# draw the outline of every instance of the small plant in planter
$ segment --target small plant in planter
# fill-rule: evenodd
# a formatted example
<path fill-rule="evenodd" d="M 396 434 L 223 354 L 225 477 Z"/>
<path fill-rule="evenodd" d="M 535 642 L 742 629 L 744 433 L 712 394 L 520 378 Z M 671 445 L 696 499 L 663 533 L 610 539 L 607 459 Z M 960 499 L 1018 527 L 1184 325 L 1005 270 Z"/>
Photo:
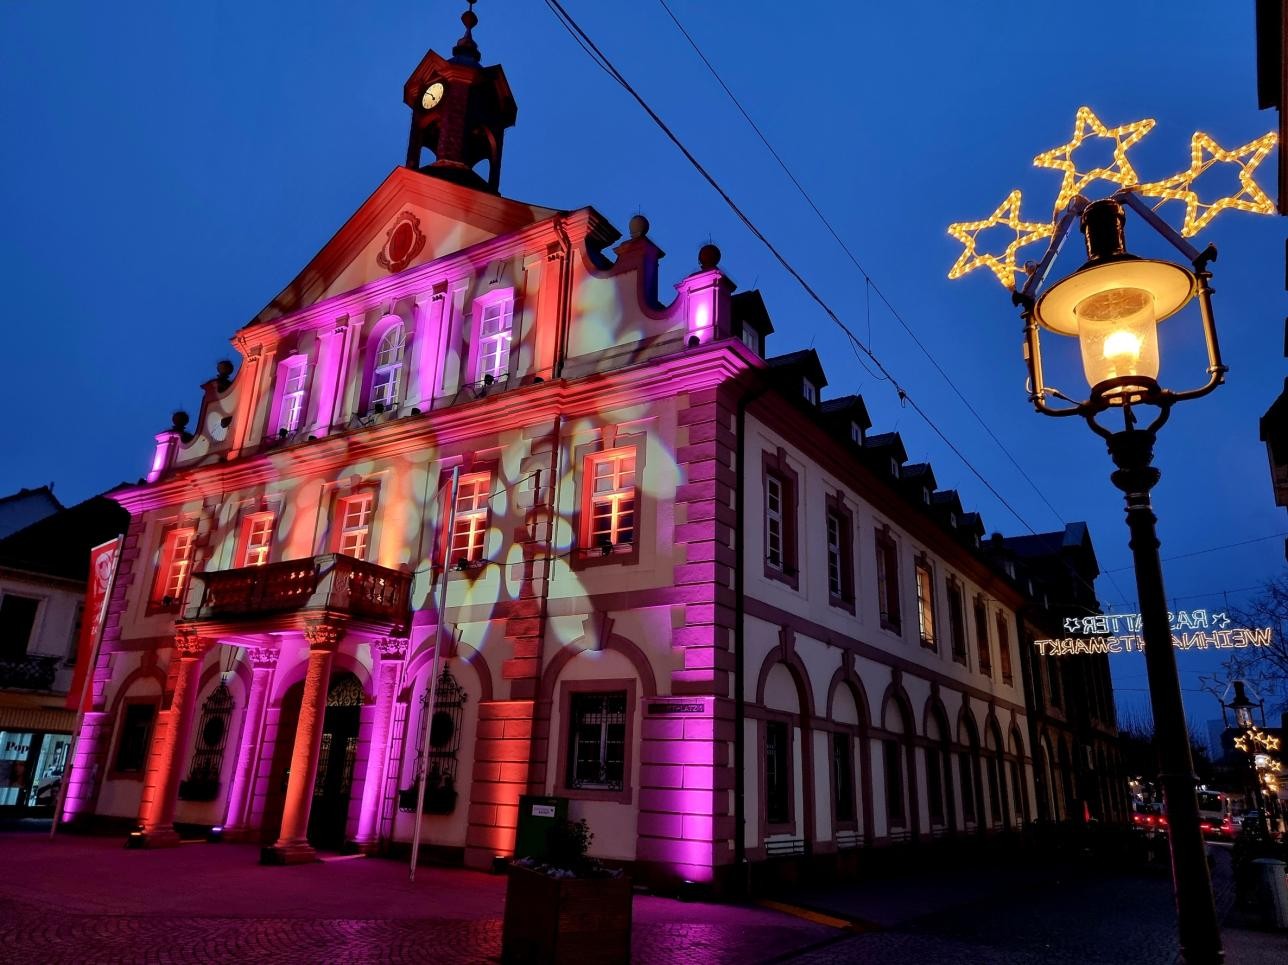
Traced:
<path fill-rule="evenodd" d="M 503 934 L 502 961 L 506 963 L 574 963 L 588 965 L 629 962 L 632 903 L 632 881 L 619 869 L 611 869 L 587 855 L 593 837 L 585 820 L 557 823 L 549 833 L 546 859 L 520 858 L 511 864 L 507 889 Z"/>

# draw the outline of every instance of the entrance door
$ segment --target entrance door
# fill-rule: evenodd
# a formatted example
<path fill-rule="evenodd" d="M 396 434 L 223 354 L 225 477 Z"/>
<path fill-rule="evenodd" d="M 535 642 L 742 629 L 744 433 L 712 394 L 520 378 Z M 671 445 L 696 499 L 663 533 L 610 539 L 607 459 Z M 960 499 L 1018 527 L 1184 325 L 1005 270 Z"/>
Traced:
<path fill-rule="evenodd" d="M 355 675 L 345 673 L 334 678 L 328 695 L 308 830 L 309 841 L 315 847 L 323 849 L 338 849 L 344 843 L 358 738 L 361 709 L 365 701 L 363 689 Z"/>

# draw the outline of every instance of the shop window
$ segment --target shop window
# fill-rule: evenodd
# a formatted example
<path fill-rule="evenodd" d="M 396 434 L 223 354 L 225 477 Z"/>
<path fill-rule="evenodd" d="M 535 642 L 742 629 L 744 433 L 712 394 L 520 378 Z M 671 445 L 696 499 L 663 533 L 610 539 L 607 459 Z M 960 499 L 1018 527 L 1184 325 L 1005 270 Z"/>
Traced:
<path fill-rule="evenodd" d="M 989 636 L 987 606 L 981 597 L 977 597 L 974 604 L 974 614 L 979 672 L 985 676 L 991 676 L 991 646 Z"/>
<path fill-rule="evenodd" d="M 245 517 L 242 524 L 240 566 L 262 566 L 269 561 L 275 519 L 273 513 L 259 512 Z"/>
<path fill-rule="evenodd" d="M 152 609 L 177 610 L 181 607 L 190 576 L 194 553 L 196 528 L 175 526 L 166 530 L 162 542 L 152 600 Z"/>
<path fill-rule="evenodd" d="M 918 608 L 918 616 L 919 636 L 922 647 L 933 650 L 937 649 L 933 572 L 930 563 L 923 558 L 917 561 L 914 568 Z"/>
<path fill-rule="evenodd" d="M 0 599 L 0 659 L 11 660 L 19 660 L 26 656 L 40 604 L 40 599 L 6 592 Z"/>
<path fill-rule="evenodd" d="M 179 799 L 193 801 L 214 801 L 218 795 L 224 756 L 231 723 L 234 702 L 231 692 L 225 683 L 221 682 L 203 704 L 201 716 L 196 729 L 196 741 L 191 766 L 186 779 L 179 784 Z"/>
<path fill-rule="evenodd" d="M 790 726 L 784 721 L 766 721 L 765 726 L 765 764 L 766 822 L 770 825 L 785 825 L 791 822 L 791 791 L 789 746 Z"/>
<path fill-rule="evenodd" d="M 336 512 L 338 527 L 336 549 L 337 553 L 365 560 L 369 550 L 374 500 L 374 494 L 370 491 L 363 491 L 338 499 Z"/>
<path fill-rule="evenodd" d="M 636 449 L 630 448 L 597 454 L 588 459 L 587 472 L 589 483 L 586 494 L 584 545 L 587 550 L 597 550 L 609 556 L 617 547 L 630 548 L 635 544 L 637 535 L 636 509 L 637 504 Z"/>
<path fill-rule="evenodd" d="M 279 433 L 292 434 L 300 428 L 303 421 L 307 378 L 307 359 L 303 356 L 295 356 L 284 361 L 279 368 L 280 393 L 278 407 L 278 421 L 277 426 Z"/>
<path fill-rule="evenodd" d="M 508 296 L 475 302 L 478 348 L 476 381 L 485 381 L 488 376 L 497 381 L 507 376 L 509 370 L 513 323 L 513 298 Z"/>
<path fill-rule="evenodd" d="M 20 804 L 29 779 L 29 758 L 36 735 L 31 732 L 0 731 L 0 806 L 15 806 Z"/>
<path fill-rule="evenodd" d="M 620 791 L 625 785 L 626 692 L 596 693 L 571 693 L 567 784 L 569 788 Z"/>
<path fill-rule="evenodd" d="M 1013 676 L 1011 656 L 1009 644 L 1009 628 L 1004 610 L 999 610 L 996 615 L 996 619 L 998 642 L 998 652 L 1000 672 L 1003 684 L 1013 685 Z"/>
<path fill-rule="evenodd" d="M 903 827 L 906 823 L 905 789 L 903 775 L 902 748 L 898 741 L 887 739 L 882 742 L 888 824 L 893 827 Z"/>
<path fill-rule="evenodd" d="M 961 583 L 951 576 L 946 583 L 951 654 L 954 661 L 964 666 L 967 662 L 967 649 L 963 589 Z"/>
<path fill-rule="evenodd" d="M 145 764 L 157 710 L 157 704 L 150 702 L 134 702 L 124 704 L 113 770 L 118 773 L 127 774 L 141 773 Z"/>
<path fill-rule="evenodd" d="M 400 320 L 383 332 L 378 343 L 374 358 L 370 396 L 370 407 L 378 411 L 395 408 L 401 400 L 404 381 L 404 361 L 406 346 L 406 329 Z"/>
<path fill-rule="evenodd" d="M 878 531 L 875 536 L 876 552 L 876 569 L 881 627 L 896 633 L 901 633 L 900 593 L 898 575 L 898 553 L 896 544 L 887 531 Z"/>
<path fill-rule="evenodd" d="M 836 822 L 853 822 L 855 818 L 852 741 L 849 734 L 837 731 L 832 734 L 833 787 Z"/>
<path fill-rule="evenodd" d="M 490 516 L 489 512 L 492 482 L 490 473 L 477 473 L 462 477 L 458 482 L 456 503 L 454 509 L 452 539 L 449 558 L 458 566 L 476 564 L 483 560 Z"/>
<path fill-rule="evenodd" d="M 27 795 L 26 805 L 30 808 L 53 808 L 57 801 L 67 765 L 67 760 L 71 745 L 71 734 L 46 733 L 44 734 L 31 783 Z M 0 734 L 0 743 L 4 737 Z"/>

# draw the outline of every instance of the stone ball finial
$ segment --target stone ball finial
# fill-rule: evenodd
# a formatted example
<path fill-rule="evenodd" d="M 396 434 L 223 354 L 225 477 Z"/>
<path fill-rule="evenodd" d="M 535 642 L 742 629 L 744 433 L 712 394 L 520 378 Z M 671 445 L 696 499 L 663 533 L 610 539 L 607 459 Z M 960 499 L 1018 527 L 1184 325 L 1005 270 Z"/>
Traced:
<path fill-rule="evenodd" d="M 701 268 L 705 270 L 710 270 L 716 268 L 719 263 L 722 254 L 719 248 L 713 243 L 707 243 L 702 246 L 698 253 L 698 261 Z"/>
<path fill-rule="evenodd" d="M 629 220 L 629 232 L 631 239 L 638 239 L 646 236 L 650 228 L 650 223 L 648 219 L 641 214 L 636 214 Z"/>
<path fill-rule="evenodd" d="M 462 14 L 461 19 L 467 30 L 472 30 L 478 23 L 478 17 L 471 9 Z"/>
<path fill-rule="evenodd" d="M 230 378 L 234 370 L 234 365 L 229 359 L 222 359 L 217 362 L 216 366 L 217 374 L 220 379 L 226 380 Z"/>
<path fill-rule="evenodd" d="M 181 410 L 177 410 L 172 413 L 172 426 L 175 431 L 184 432 L 190 420 L 190 415 L 185 411 Z"/>

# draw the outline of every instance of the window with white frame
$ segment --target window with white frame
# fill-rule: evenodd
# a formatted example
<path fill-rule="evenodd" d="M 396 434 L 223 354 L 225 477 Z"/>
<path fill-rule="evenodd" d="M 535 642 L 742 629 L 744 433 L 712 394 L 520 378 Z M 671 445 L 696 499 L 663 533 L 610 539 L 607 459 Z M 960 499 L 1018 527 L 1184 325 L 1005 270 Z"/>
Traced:
<path fill-rule="evenodd" d="M 369 549 L 374 495 L 370 490 L 343 497 L 337 503 L 337 518 L 339 525 L 336 552 L 359 559 L 366 559 Z"/>
<path fill-rule="evenodd" d="M 768 550 L 767 563 L 773 569 L 782 570 L 784 566 L 785 532 L 784 521 L 784 488 L 782 480 L 772 474 L 766 476 L 766 529 Z"/>
<path fill-rule="evenodd" d="M 808 379 L 802 379 L 802 389 L 803 395 L 807 402 L 811 404 L 817 404 L 818 400 L 818 390 L 816 385 Z"/>
<path fill-rule="evenodd" d="M 483 559 L 489 520 L 489 504 L 491 477 L 490 473 L 477 473 L 462 477 L 459 482 L 454 513 L 450 559 L 455 562 L 464 560 L 472 564 Z"/>
<path fill-rule="evenodd" d="M 935 625 L 933 572 L 929 561 L 923 558 L 916 561 L 915 570 L 916 589 L 918 602 L 918 622 L 921 645 L 932 650 L 937 648 Z"/>
<path fill-rule="evenodd" d="M 967 664 L 967 644 L 964 607 L 965 599 L 962 584 L 954 576 L 947 579 L 948 615 L 952 660 L 963 665 Z"/>
<path fill-rule="evenodd" d="M 154 587 L 154 603 L 165 608 L 177 608 L 185 594 L 191 570 L 195 537 L 195 528 L 174 526 L 165 532 L 158 561 L 157 577 Z"/>
<path fill-rule="evenodd" d="M 760 355 L 759 332 L 745 324 L 740 327 L 740 340 L 757 355 Z"/>
<path fill-rule="evenodd" d="M 288 434 L 296 432 L 303 422 L 307 375 L 307 359 L 302 356 L 297 356 L 283 362 L 280 372 L 282 385 L 278 412 L 278 430 L 285 430 Z"/>
<path fill-rule="evenodd" d="M 853 442 L 860 445 L 864 444 L 864 431 L 860 423 L 852 421 L 850 427 L 850 437 Z"/>
<path fill-rule="evenodd" d="M 508 374 L 512 336 L 513 314 L 513 298 L 505 297 L 491 300 L 479 306 L 479 316 L 476 322 L 478 343 L 477 381 L 483 381 L 487 375 L 497 380 Z"/>
<path fill-rule="evenodd" d="M 837 512 L 827 512 L 826 517 L 827 566 L 829 593 L 832 598 L 842 598 L 844 593 L 843 568 L 843 544 L 842 535 L 843 519 Z"/>
<path fill-rule="evenodd" d="M 378 342 L 374 363 L 370 397 L 371 406 L 386 409 L 395 408 L 401 400 L 403 384 L 403 372 L 406 343 L 406 331 L 402 322 L 397 322 L 385 331 Z"/>
<path fill-rule="evenodd" d="M 262 566 L 269 561 L 274 524 L 274 514 L 266 512 L 259 512 L 247 516 L 243 522 L 241 559 L 239 566 Z"/>
<path fill-rule="evenodd" d="M 876 570 L 881 627 L 897 633 L 901 631 L 901 623 L 900 592 L 898 574 L 898 552 L 896 543 L 887 531 L 881 530 L 875 534 Z"/>
<path fill-rule="evenodd" d="M 588 510 L 589 522 L 586 547 L 601 549 L 633 544 L 636 536 L 636 451 L 632 448 L 597 454 L 589 460 L 589 476 L 591 481 Z"/>

